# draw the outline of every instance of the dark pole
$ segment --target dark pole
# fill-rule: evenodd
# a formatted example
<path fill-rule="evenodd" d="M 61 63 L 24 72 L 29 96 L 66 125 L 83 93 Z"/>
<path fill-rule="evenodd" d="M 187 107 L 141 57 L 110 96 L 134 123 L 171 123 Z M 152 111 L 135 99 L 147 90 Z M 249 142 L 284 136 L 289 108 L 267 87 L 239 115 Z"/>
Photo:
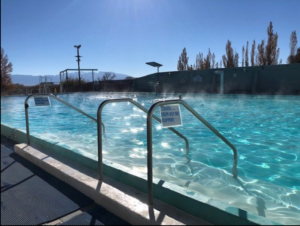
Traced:
<path fill-rule="evenodd" d="M 77 48 L 77 56 L 74 56 L 78 58 L 77 59 L 76 61 L 78 62 L 78 68 L 79 82 L 79 86 L 81 92 L 81 84 L 80 69 L 80 58 L 81 56 L 79 54 L 79 47 L 80 49 L 81 45 L 76 45 L 78 46 L 74 45 L 75 48 Z"/>

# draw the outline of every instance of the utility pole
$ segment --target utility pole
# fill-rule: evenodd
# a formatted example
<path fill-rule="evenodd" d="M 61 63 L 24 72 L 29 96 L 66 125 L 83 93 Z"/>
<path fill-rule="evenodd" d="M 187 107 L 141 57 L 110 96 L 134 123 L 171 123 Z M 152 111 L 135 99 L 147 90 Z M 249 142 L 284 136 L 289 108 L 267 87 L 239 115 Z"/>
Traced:
<path fill-rule="evenodd" d="M 74 56 L 78 58 L 77 59 L 76 61 L 78 62 L 78 68 L 79 82 L 79 87 L 81 92 L 81 84 L 80 69 L 80 58 L 81 56 L 79 54 L 79 48 L 82 46 L 80 45 L 74 45 L 75 48 L 77 48 L 77 56 Z"/>

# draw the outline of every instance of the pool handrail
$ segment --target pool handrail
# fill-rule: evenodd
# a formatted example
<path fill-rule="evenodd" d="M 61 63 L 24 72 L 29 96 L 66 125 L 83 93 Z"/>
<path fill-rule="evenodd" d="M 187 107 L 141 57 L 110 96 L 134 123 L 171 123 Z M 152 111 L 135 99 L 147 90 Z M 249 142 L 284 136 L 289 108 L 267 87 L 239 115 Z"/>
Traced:
<path fill-rule="evenodd" d="M 153 171 L 152 166 L 153 168 L 152 157 L 152 115 L 155 110 L 158 106 L 162 106 L 172 104 L 181 104 L 206 126 L 216 135 L 232 149 L 234 154 L 234 162 L 232 170 L 233 176 L 235 178 L 237 178 L 237 152 L 236 148 L 209 123 L 198 113 L 190 106 L 183 100 L 181 98 L 179 99 L 169 100 L 165 100 L 159 101 L 153 104 L 150 108 L 147 115 L 147 165 L 148 187 L 148 205 L 153 205 Z"/>
<path fill-rule="evenodd" d="M 27 144 L 30 145 L 30 138 L 29 127 L 28 110 L 29 106 L 28 104 L 28 100 L 33 97 L 39 96 L 43 96 L 50 97 L 58 101 L 75 110 L 91 119 L 97 123 L 97 119 L 89 115 L 81 110 L 70 104 L 66 102 L 54 95 L 50 93 L 48 94 L 32 94 L 28 96 L 25 100 L 25 112 L 26 124 L 27 140 Z M 103 123 L 102 126 L 104 134 L 105 134 L 105 127 Z"/>
<path fill-rule="evenodd" d="M 99 174 L 98 176 L 101 181 L 103 180 L 102 160 L 102 132 L 99 126 L 99 124 L 102 124 L 102 114 L 101 114 L 103 109 L 106 104 L 116 102 L 129 102 L 131 103 L 143 111 L 147 114 L 148 112 L 148 110 L 140 104 L 132 99 L 130 98 L 121 98 L 119 99 L 112 99 L 106 100 L 101 103 L 98 108 L 97 114 L 98 126 L 97 130 L 98 132 L 98 170 Z M 189 144 L 188 139 L 176 130 L 173 128 L 167 128 L 170 130 L 183 139 L 184 139 L 186 146 L 186 157 L 188 157 L 189 151 Z M 161 122 L 161 119 L 157 117 L 158 116 L 152 114 L 152 117 L 159 122 Z"/>

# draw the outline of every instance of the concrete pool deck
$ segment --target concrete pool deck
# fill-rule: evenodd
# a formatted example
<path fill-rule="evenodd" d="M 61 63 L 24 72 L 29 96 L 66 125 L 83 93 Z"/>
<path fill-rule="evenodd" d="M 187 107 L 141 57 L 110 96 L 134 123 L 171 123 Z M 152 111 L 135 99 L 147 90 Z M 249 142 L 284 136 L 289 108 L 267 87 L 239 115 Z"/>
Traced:
<path fill-rule="evenodd" d="M 95 203 L 94 201 L 71 186 L 51 175 L 14 152 L 14 148 L 15 142 L 1 136 L 1 225 L 58 225 L 63 224 L 72 225 L 76 224 L 87 225 L 129 225 L 129 223 L 121 219 Z"/>
<path fill-rule="evenodd" d="M 44 170 L 73 187 L 90 198 L 96 203 L 102 206 L 110 212 L 131 224 L 138 225 L 208 225 L 209 223 L 201 219 L 197 218 L 178 209 L 158 200 L 153 201 L 156 202 L 152 208 L 147 205 L 147 195 L 105 176 L 103 182 L 99 182 L 97 178 L 98 176 L 95 172 L 88 169 L 67 159 L 65 159 L 58 155 L 48 154 L 48 151 L 43 150 L 43 152 L 26 144 L 17 144 L 15 147 L 15 152 Z"/>

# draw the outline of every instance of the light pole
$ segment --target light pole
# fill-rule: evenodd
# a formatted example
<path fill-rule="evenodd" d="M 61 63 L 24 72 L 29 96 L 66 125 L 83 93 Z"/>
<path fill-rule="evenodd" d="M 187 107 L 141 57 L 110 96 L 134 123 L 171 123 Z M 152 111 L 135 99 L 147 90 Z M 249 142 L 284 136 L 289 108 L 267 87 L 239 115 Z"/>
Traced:
<path fill-rule="evenodd" d="M 78 68 L 79 82 L 79 87 L 81 92 L 81 84 L 80 69 L 80 58 L 81 56 L 79 54 L 79 48 L 82 46 L 80 45 L 74 45 L 75 48 L 77 48 L 77 56 L 74 56 L 78 58 L 77 59 L 76 61 L 78 62 Z"/>
<path fill-rule="evenodd" d="M 151 65 L 149 66 L 157 67 L 157 73 L 159 73 L 159 67 L 164 66 L 156 62 L 148 62 L 145 64 Z"/>
<path fill-rule="evenodd" d="M 156 62 L 147 62 L 145 63 L 151 66 L 156 67 L 157 67 L 157 69 L 156 82 L 153 83 L 155 92 L 156 92 L 156 96 L 158 93 L 159 92 L 161 92 L 161 87 L 159 83 L 158 76 L 159 71 L 159 67 L 163 66 L 163 65 Z"/>

